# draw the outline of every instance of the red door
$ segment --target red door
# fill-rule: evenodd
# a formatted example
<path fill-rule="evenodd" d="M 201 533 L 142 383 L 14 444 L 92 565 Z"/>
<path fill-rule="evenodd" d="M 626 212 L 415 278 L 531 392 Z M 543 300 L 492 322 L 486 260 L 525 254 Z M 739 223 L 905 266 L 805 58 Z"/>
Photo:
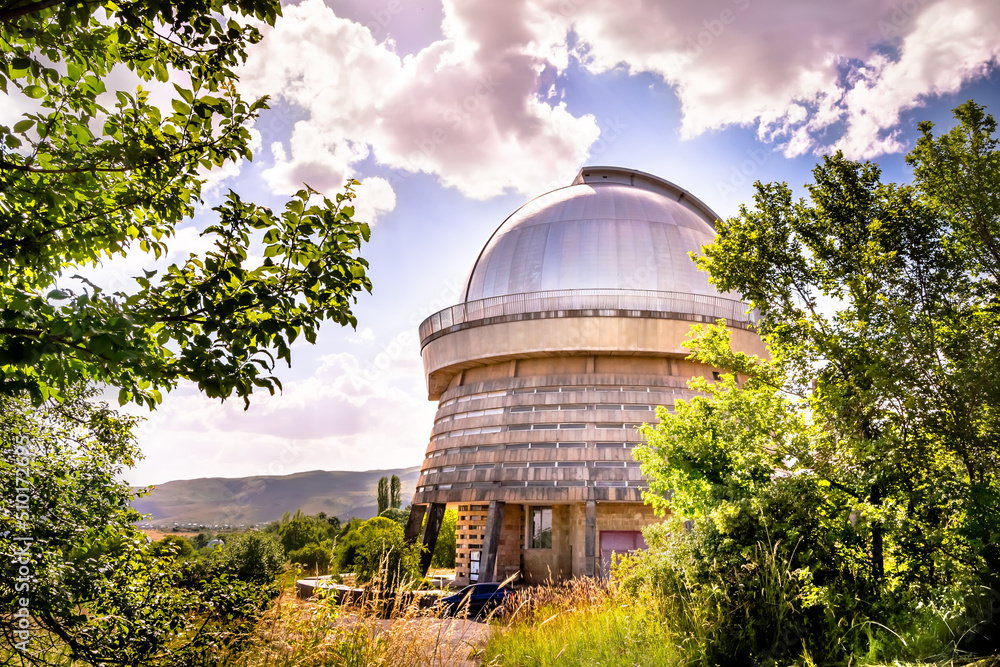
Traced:
<path fill-rule="evenodd" d="M 645 549 L 647 546 L 640 531 L 600 531 L 601 570 L 604 577 L 609 576 L 612 559 L 612 554 L 627 554 L 639 549 Z"/>

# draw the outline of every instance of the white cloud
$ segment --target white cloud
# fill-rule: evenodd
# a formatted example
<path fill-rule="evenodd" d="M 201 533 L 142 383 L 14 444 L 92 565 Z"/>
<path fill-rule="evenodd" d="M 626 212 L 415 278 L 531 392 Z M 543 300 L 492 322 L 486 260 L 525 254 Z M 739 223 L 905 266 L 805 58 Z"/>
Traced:
<path fill-rule="evenodd" d="M 490 198 L 510 189 L 531 192 L 537 182 L 552 172 L 578 168 L 600 132 L 592 116 L 575 117 L 561 104 L 550 105 L 539 97 L 539 75 L 547 63 L 539 57 L 528 19 L 534 7 L 524 0 L 518 3 L 445 2 L 444 37 L 411 56 L 400 58 L 387 43 L 377 43 L 367 28 L 337 16 L 320 0 L 307 0 L 284 10 L 284 17 L 253 52 L 242 74 L 243 92 L 254 95 L 271 93 L 292 106 L 305 110 L 305 118 L 296 122 L 287 146 L 279 118 L 276 133 L 261 127 L 276 164 L 264 174 L 272 188 L 285 193 L 305 182 L 322 191 L 341 185 L 354 166 L 372 152 L 380 163 L 394 168 L 437 175 L 443 183 L 472 198 Z"/>
<path fill-rule="evenodd" d="M 552 8 L 572 6 L 565 19 L 581 39 L 578 53 L 589 70 L 601 72 L 623 65 L 633 72 L 655 72 L 676 88 L 683 114 L 681 133 L 685 138 L 730 125 L 755 125 L 764 141 L 781 141 L 786 155 L 841 149 L 851 158 L 867 158 L 904 149 L 893 129 L 902 111 L 918 105 L 927 97 L 953 92 L 964 83 L 984 73 L 989 63 L 996 63 L 1000 50 L 998 35 L 1000 5 L 993 0 L 847 0 L 835 3 L 803 3 L 798 0 L 718 0 L 696 3 L 671 2 L 655 3 L 642 0 L 548 0 Z M 894 59 L 883 55 L 886 48 L 899 51 Z M 825 133 L 842 132 L 832 143 Z"/>
<path fill-rule="evenodd" d="M 913 29 L 902 41 L 900 58 L 894 61 L 876 57 L 872 59 L 873 69 L 846 92 L 844 101 L 848 130 L 829 150 L 843 150 L 849 158 L 871 158 L 881 153 L 903 150 L 904 146 L 895 133 L 884 133 L 899 122 L 901 112 L 919 105 L 925 98 L 957 92 L 963 83 L 986 73 L 988 63 L 995 62 L 1000 55 L 1000 40 L 997 36 L 1000 29 L 1000 6 L 995 3 L 949 2 L 931 6 L 913 18 Z"/>
<path fill-rule="evenodd" d="M 395 209 L 396 201 L 395 193 L 387 180 L 379 177 L 368 177 L 363 180 L 362 185 L 356 188 L 358 195 L 353 202 L 355 209 L 354 221 L 374 224 L 381 215 Z"/>
<path fill-rule="evenodd" d="M 250 409 L 244 412 L 242 400 L 232 400 L 222 404 L 187 389 L 166 396 L 163 403 L 139 429 L 140 445 L 148 457 L 125 476 L 130 483 L 144 485 L 176 479 L 210 476 L 235 477 L 269 474 L 280 475 L 308 469 L 351 470 L 419 465 L 426 447 L 437 405 L 427 400 L 416 335 L 398 336 L 369 360 L 347 352 L 323 356 L 313 375 L 301 381 L 285 383 L 284 393 L 270 397 L 265 392 L 253 397 Z M 362 330 L 361 337 L 367 340 L 371 331 Z"/>
<path fill-rule="evenodd" d="M 681 105 L 683 138 L 734 125 L 755 126 L 762 141 L 777 143 L 788 156 L 840 148 L 857 159 L 904 148 L 894 129 L 902 112 L 933 96 L 952 92 L 996 62 L 1000 49 L 997 33 L 1000 5 L 993 0 L 846 0 L 836 3 L 802 3 L 798 0 L 713 0 L 697 3 L 636 0 L 522 0 L 500 3 L 477 0 L 445 0 L 440 39 L 404 58 L 394 52 L 391 40 L 376 40 L 369 28 L 338 16 L 320 0 L 287 6 L 284 17 L 252 53 L 243 74 L 243 90 L 250 94 L 273 93 L 289 110 L 262 120 L 260 127 L 275 163 L 264 175 L 275 192 L 290 193 L 306 182 L 322 191 L 338 188 L 360 162 L 372 157 L 388 167 L 432 174 L 471 198 L 489 198 L 511 189 L 532 194 L 555 173 L 571 173 L 583 163 L 600 132 L 593 116 L 574 116 L 552 83 L 575 55 L 593 73 L 623 67 L 632 72 L 654 72 L 674 87 Z"/>

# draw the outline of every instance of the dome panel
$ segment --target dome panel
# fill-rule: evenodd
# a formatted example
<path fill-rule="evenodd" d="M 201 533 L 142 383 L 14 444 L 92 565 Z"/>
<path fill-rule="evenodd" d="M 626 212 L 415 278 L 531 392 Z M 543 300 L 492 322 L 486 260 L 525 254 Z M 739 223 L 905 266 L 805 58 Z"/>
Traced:
<path fill-rule="evenodd" d="M 709 296 L 721 296 L 688 257 L 714 239 L 714 215 L 704 205 L 676 186 L 639 172 L 610 168 L 584 169 L 573 185 L 547 193 L 524 205 L 504 222 L 487 243 L 467 281 L 466 302 L 492 297 L 542 291 L 586 289 L 655 290 Z M 615 178 L 604 180 L 602 174 L 610 174 Z"/>

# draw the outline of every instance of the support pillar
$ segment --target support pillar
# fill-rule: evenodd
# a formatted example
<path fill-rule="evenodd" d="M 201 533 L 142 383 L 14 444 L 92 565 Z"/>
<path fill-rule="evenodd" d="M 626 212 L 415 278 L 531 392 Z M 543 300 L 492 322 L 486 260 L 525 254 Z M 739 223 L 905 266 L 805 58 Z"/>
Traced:
<path fill-rule="evenodd" d="M 420 531 L 427 508 L 427 505 L 411 505 L 409 518 L 404 533 L 405 541 L 409 544 L 415 543 L 420 536 Z"/>
<path fill-rule="evenodd" d="M 586 501 L 585 520 L 585 561 L 584 572 L 585 576 L 592 577 L 596 576 L 596 544 L 597 540 L 596 521 L 596 501 L 592 500 Z"/>
<path fill-rule="evenodd" d="M 423 534 L 422 543 L 426 550 L 421 553 L 421 572 L 422 576 L 426 574 L 429 569 L 434 550 L 442 523 L 444 514 L 446 507 L 446 503 L 431 503 L 427 512 L 427 518 Z"/>
<path fill-rule="evenodd" d="M 496 582 L 496 566 L 498 549 L 505 508 L 504 501 L 490 500 L 485 530 L 485 538 L 480 561 L 479 582 Z"/>

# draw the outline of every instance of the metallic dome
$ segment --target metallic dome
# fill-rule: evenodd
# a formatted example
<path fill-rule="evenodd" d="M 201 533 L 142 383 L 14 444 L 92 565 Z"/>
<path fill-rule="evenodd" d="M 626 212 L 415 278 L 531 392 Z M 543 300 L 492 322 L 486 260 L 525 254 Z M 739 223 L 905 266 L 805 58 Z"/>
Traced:
<path fill-rule="evenodd" d="M 713 297 L 721 296 L 709 282 L 707 275 L 696 268 L 689 255 L 714 240 L 714 222 L 718 217 L 702 202 L 672 183 L 635 170 L 612 167 L 584 167 L 571 185 L 545 194 L 522 206 L 497 229 L 479 256 L 466 283 L 465 302 L 506 295 L 576 289 L 647 290 Z"/>

